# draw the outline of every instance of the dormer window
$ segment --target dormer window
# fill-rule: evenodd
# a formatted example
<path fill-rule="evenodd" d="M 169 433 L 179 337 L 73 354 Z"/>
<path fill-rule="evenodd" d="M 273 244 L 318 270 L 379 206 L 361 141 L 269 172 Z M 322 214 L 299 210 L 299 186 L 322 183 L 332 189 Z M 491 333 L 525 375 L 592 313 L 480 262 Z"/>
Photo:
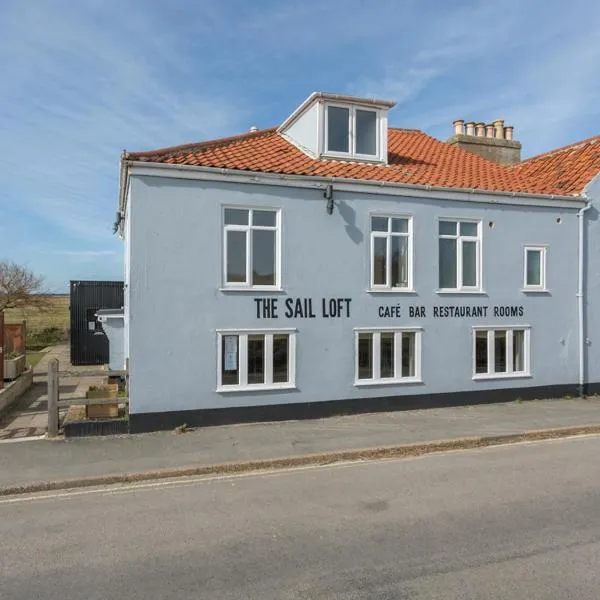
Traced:
<path fill-rule="evenodd" d="M 326 132 L 324 154 L 333 156 L 342 155 L 346 157 L 364 157 L 371 160 L 377 160 L 379 153 L 379 124 L 378 111 L 351 106 L 343 106 L 327 104 L 325 108 Z"/>
<path fill-rule="evenodd" d="M 344 159 L 374 163 L 387 163 L 387 113 L 396 103 L 388 101 L 315 92 L 278 128 L 278 133 L 312 158 L 327 158 Z"/>

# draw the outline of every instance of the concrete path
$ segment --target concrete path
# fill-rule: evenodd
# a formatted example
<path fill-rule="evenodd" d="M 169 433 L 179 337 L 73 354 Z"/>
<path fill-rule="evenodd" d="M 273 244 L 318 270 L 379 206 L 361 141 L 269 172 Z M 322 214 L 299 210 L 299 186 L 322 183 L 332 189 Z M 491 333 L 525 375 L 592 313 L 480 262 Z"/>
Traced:
<path fill-rule="evenodd" d="M 2 445 L 0 453 L 0 488 L 49 481 L 139 472 L 143 471 L 261 460 L 320 453 L 470 437 L 481 437 L 523 433 L 532 430 L 600 424 L 600 399 L 559 399 L 524 402 L 348 416 L 315 420 L 249 424 L 204 428 L 185 433 L 163 432 L 104 438 L 76 438 L 55 441 L 45 440 Z"/>
<path fill-rule="evenodd" d="M 20 440 L 42 436 L 46 433 L 48 424 L 47 415 L 47 379 L 48 361 L 52 358 L 59 359 L 60 385 L 60 395 L 62 399 L 82 397 L 90 386 L 102 383 L 104 370 L 102 367 L 74 366 L 70 364 L 69 347 L 66 343 L 48 348 L 44 355 L 34 368 L 34 384 L 5 415 L 0 415 L 0 441 Z"/>

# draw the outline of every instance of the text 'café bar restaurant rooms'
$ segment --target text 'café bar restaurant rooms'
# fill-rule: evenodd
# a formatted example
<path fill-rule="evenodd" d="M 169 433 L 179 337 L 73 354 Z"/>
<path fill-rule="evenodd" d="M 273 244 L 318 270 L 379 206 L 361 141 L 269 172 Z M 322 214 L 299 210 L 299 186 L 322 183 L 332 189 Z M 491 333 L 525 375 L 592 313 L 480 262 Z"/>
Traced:
<path fill-rule="evenodd" d="M 450 139 L 442 142 L 419 130 L 388 127 L 388 114 L 394 102 L 314 92 L 277 128 L 251 131 L 233 137 L 144 152 L 125 152 L 122 158 L 117 229 L 125 244 L 124 356 L 128 367 L 131 431 L 259 420 L 317 417 L 326 415 L 476 403 L 588 393 L 600 384 L 600 319 L 592 310 L 599 294 L 598 261 L 600 241 L 597 208 L 600 157 L 597 137 L 523 161 L 512 127 L 499 120 L 486 124 L 456 120 Z"/>

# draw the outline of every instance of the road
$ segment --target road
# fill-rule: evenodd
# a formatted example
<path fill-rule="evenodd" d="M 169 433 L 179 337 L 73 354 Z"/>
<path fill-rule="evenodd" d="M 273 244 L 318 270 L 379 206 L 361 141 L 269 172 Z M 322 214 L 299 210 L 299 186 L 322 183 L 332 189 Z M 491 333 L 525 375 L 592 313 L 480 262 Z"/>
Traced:
<path fill-rule="evenodd" d="M 84 598 L 155 599 L 396 599 L 598 599 L 600 587 L 600 440 L 599 436 L 432 455 L 415 459 L 361 463 L 245 476 L 169 482 L 0 499 L 0 596 L 3 600 Z"/>

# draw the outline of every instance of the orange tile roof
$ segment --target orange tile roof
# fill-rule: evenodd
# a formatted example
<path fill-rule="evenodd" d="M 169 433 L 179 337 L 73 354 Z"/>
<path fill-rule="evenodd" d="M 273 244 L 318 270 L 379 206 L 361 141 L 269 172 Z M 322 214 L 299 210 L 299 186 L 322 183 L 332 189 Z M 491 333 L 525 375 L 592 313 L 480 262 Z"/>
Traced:
<path fill-rule="evenodd" d="M 125 160 L 198 166 L 280 174 L 342 178 L 349 179 L 496 191 L 566 195 L 577 195 L 600 168 L 597 148 L 580 155 L 586 164 L 577 165 L 575 178 L 572 165 L 560 174 L 560 158 L 554 159 L 548 167 L 537 166 L 536 160 L 544 160 L 544 156 L 527 160 L 521 165 L 506 167 L 479 157 L 469 152 L 436 139 L 418 130 L 390 128 L 388 134 L 388 165 L 362 163 L 352 161 L 311 158 L 281 136 L 273 128 L 206 142 L 166 148 L 148 152 L 126 153 Z"/>
<path fill-rule="evenodd" d="M 577 195 L 582 193 L 585 187 L 600 171 L 600 135 L 527 159 L 509 168 L 515 172 L 533 181 L 540 181 L 549 187 L 553 187 L 564 195 Z"/>

